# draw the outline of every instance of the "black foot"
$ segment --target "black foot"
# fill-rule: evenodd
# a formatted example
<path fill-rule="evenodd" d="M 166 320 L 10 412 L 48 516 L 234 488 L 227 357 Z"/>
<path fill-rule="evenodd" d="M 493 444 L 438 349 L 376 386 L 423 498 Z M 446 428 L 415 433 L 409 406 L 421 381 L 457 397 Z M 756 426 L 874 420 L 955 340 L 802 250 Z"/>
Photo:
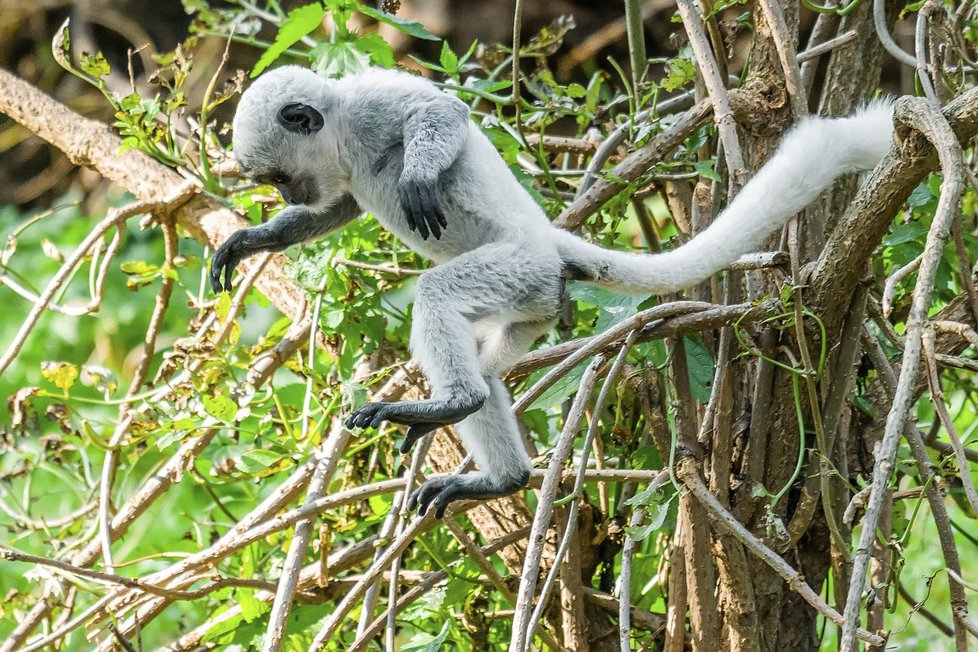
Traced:
<path fill-rule="evenodd" d="M 346 428 L 378 427 L 383 421 L 404 425 L 413 426 L 425 424 L 439 426 L 454 423 L 461 420 L 481 408 L 485 399 L 471 399 L 467 401 L 456 399 L 444 400 L 403 401 L 394 403 L 382 402 L 370 403 L 353 412 L 346 422 Z"/>
<path fill-rule="evenodd" d="M 470 499 L 491 499 L 511 495 L 526 485 L 529 479 L 529 471 L 520 471 L 519 477 L 496 481 L 491 480 L 482 473 L 471 473 L 463 475 L 453 475 L 433 478 L 425 482 L 413 492 L 409 499 L 408 509 L 412 510 L 417 506 L 419 515 L 424 516 L 430 506 L 434 508 L 436 518 L 442 518 L 448 505 L 455 500 Z"/>
<path fill-rule="evenodd" d="M 426 435 L 442 426 L 438 424 L 419 424 L 410 426 L 406 434 L 405 439 L 400 448 L 400 453 L 408 455 L 416 442 Z"/>

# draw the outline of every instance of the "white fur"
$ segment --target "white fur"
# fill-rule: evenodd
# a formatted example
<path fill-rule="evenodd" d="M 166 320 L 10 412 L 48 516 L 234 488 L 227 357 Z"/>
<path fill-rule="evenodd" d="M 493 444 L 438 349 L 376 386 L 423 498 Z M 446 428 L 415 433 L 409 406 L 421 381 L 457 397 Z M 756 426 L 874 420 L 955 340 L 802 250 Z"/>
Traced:
<path fill-rule="evenodd" d="M 744 255 L 752 252 L 772 233 L 812 202 L 842 174 L 871 168 L 884 156 L 892 142 L 892 105 L 877 101 L 851 117 L 833 119 L 814 117 L 805 119 L 787 134 L 775 153 L 708 228 L 684 245 L 665 253 L 649 255 L 612 251 L 588 244 L 569 234 L 559 236 L 561 252 L 565 257 L 594 272 L 596 284 L 631 293 L 643 294 L 672 292 L 697 284 Z"/>
<path fill-rule="evenodd" d="M 485 135 L 468 119 L 466 106 L 419 76 L 377 69 L 341 80 L 326 80 L 305 69 L 287 66 L 264 74 L 243 96 L 234 123 L 234 148 L 241 164 L 250 169 L 288 168 L 291 173 L 308 176 L 317 187 L 318 210 L 337 205 L 348 195 L 411 248 L 439 263 L 419 280 L 410 345 L 432 387 L 432 400 L 414 405 L 423 407 L 459 398 L 483 405 L 456 425 L 482 472 L 453 480 L 443 478 L 419 490 L 445 502 L 462 496 L 485 497 L 509 493 L 526 480 L 530 467 L 505 389 L 498 379 L 555 320 L 562 297 L 564 271 L 572 270 L 592 283 L 631 293 L 664 293 L 692 286 L 754 249 L 770 234 L 812 201 L 841 174 L 873 167 L 888 150 L 892 136 L 890 104 L 876 102 L 848 119 L 807 118 L 788 134 L 774 155 L 708 229 L 675 251 L 653 255 L 609 251 L 554 227 L 512 173 Z M 406 179 L 427 179 L 437 183 L 438 201 L 448 223 L 440 238 L 425 238 L 409 227 L 397 191 Z M 324 128 L 312 136 L 289 134 L 275 123 L 280 106 L 296 101 L 316 107 L 325 118 Z M 305 225 L 307 233 L 324 231 Z"/>

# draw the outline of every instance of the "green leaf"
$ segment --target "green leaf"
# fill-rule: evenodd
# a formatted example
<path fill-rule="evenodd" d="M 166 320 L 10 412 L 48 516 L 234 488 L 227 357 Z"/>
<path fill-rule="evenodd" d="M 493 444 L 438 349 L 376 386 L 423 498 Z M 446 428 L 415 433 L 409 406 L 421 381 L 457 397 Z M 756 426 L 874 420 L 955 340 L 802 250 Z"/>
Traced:
<path fill-rule="evenodd" d="M 643 524 L 636 526 L 627 526 L 625 530 L 627 534 L 637 541 L 641 541 L 660 529 L 664 523 L 672 500 L 666 500 L 654 504 L 650 506 L 646 515 L 648 521 Z"/>
<path fill-rule="evenodd" d="M 262 55 L 249 76 L 254 78 L 264 70 L 291 46 L 320 26 L 327 11 L 321 3 L 313 3 L 295 9 L 289 13 L 281 25 L 274 42 Z"/>
<path fill-rule="evenodd" d="M 693 80 L 695 76 L 695 70 L 692 59 L 681 57 L 677 57 L 670 60 L 667 64 L 668 75 L 662 84 L 664 89 L 668 91 L 673 91 L 685 85 Z"/>
<path fill-rule="evenodd" d="M 354 46 L 362 52 L 368 54 L 373 64 L 386 68 L 392 68 L 395 64 L 395 58 L 393 50 L 389 43 L 380 35 L 376 33 L 372 33 L 359 38 L 354 42 Z"/>
<path fill-rule="evenodd" d="M 315 47 L 310 54 L 313 61 L 313 70 L 322 77 L 337 78 L 363 71 L 370 66 L 370 55 L 358 49 L 355 43 L 347 42 L 340 43 L 323 43 Z"/>
<path fill-rule="evenodd" d="M 714 374 L 714 363 L 711 353 L 699 340 L 684 336 L 685 349 L 691 393 L 696 400 L 704 404 L 709 401 Z"/>
<path fill-rule="evenodd" d="M 426 593 L 408 607 L 403 613 L 403 618 L 410 622 L 428 619 L 438 615 L 445 601 L 445 585 L 441 584 L 436 586 L 430 591 Z"/>
<path fill-rule="evenodd" d="M 446 639 L 452 624 L 452 620 L 446 620 L 443 625 L 440 632 L 436 637 L 426 633 L 419 633 L 412 637 L 405 645 L 400 648 L 401 652 L 437 652 Z"/>
<path fill-rule="evenodd" d="M 384 12 L 379 11 L 366 5 L 361 4 L 356 10 L 378 21 L 391 25 L 400 31 L 416 38 L 435 41 L 440 40 L 439 38 L 427 30 L 420 22 L 405 20 Z"/>
<path fill-rule="evenodd" d="M 458 70 L 458 57 L 451 49 L 447 40 L 442 42 L 442 46 L 439 59 L 441 66 L 446 73 L 453 74 Z"/>
<path fill-rule="evenodd" d="M 697 172 L 700 176 L 713 181 L 720 182 L 722 181 L 719 175 L 714 170 L 715 161 L 711 159 L 697 162 L 695 168 Z"/>
<path fill-rule="evenodd" d="M 565 92 L 567 96 L 574 98 L 583 98 L 587 93 L 586 89 L 578 83 L 571 83 L 566 87 Z"/>
<path fill-rule="evenodd" d="M 929 187 L 925 184 L 919 184 L 909 196 L 907 201 L 910 207 L 915 208 L 925 205 L 933 199 L 933 195 Z"/>
<path fill-rule="evenodd" d="M 628 318 L 634 315 L 638 306 L 643 302 L 644 298 L 627 295 L 594 286 L 573 284 L 568 289 L 568 294 L 571 298 L 598 307 L 599 315 L 594 327 L 596 332 L 602 332 Z"/>
<path fill-rule="evenodd" d="M 345 310 L 341 308 L 336 309 L 327 311 L 322 315 L 320 322 L 325 329 L 332 331 L 336 329 L 344 322 L 346 314 Z"/>
<path fill-rule="evenodd" d="M 242 616 L 246 622 L 251 622 L 270 611 L 269 604 L 256 598 L 254 589 L 237 588 L 234 593 L 235 599 L 242 609 Z"/>
<path fill-rule="evenodd" d="M 214 309 L 217 315 L 223 320 L 229 315 L 231 303 L 231 294 L 228 292 L 224 292 L 219 294 L 214 304 Z"/>
<path fill-rule="evenodd" d="M 201 400 L 207 413 L 223 422 L 231 422 L 234 418 L 238 408 L 237 404 L 230 398 L 225 395 L 217 395 L 215 396 L 203 396 Z"/>
<path fill-rule="evenodd" d="M 368 498 L 368 503 L 373 513 L 379 516 L 388 513 L 391 507 L 391 502 L 389 498 L 382 495 L 376 495 Z"/>
<path fill-rule="evenodd" d="M 241 470 L 248 473 L 253 473 L 261 471 L 275 464 L 285 457 L 283 454 L 278 453 L 265 449 L 253 449 L 245 453 L 235 460 L 237 467 Z"/>
<path fill-rule="evenodd" d="M 583 375 L 588 363 L 585 361 L 579 364 L 558 380 L 533 402 L 530 407 L 535 408 L 546 408 L 560 404 L 566 399 L 575 394 L 579 388 Z M 542 372 L 533 378 L 534 382 L 543 376 Z"/>
<path fill-rule="evenodd" d="M 159 273 L 159 267 L 145 262 L 146 261 L 133 261 L 120 264 L 120 268 L 123 273 L 133 275 L 154 275 Z"/>
<path fill-rule="evenodd" d="M 904 223 L 896 226 L 883 238 L 883 244 L 889 246 L 895 246 L 916 240 L 927 233 L 928 227 L 920 222 L 915 221 Z"/>
<path fill-rule="evenodd" d="M 60 389 L 66 392 L 73 386 L 79 375 L 79 371 L 77 366 L 68 362 L 54 361 L 46 361 L 41 363 L 41 372 L 43 377 Z"/>
<path fill-rule="evenodd" d="M 96 78 L 100 79 L 111 72 L 110 66 L 101 52 L 91 55 L 83 54 L 80 59 L 80 64 L 82 71 Z"/>

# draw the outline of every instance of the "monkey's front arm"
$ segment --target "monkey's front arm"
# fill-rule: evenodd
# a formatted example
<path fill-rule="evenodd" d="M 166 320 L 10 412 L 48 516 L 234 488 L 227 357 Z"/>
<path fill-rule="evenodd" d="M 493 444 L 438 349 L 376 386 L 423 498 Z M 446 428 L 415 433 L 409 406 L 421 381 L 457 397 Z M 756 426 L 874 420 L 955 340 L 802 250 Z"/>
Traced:
<path fill-rule="evenodd" d="M 420 107 L 412 107 L 404 120 L 403 131 L 404 152 L 403 169 L 398 186 L 399 200 L 405 212 L 409 228 L 417 230 L 423 239 L 428 239 L 429 231 L 437 240 L 441 235 L 441 229 L 449 226 L 437 199 L 437 185 L 439 177 L 456 159 L 464 146 L 468 134 L 469 108 L 458 99 L 444 94 L 440 94 Z"/>
<path fill-rule="evenodd" d="M 319 238 L 347 224 L 362 212 L 351 196 L 344 196 L 338 203 L 323 212 L 314 212 L 303 206 L 287 206 L 267 223 L 235 232 L 216 250 L 211 263 L 210 281 L 214 292 L 230 291 L 232 273 L 241 260 L 257 253 L 281 251 L 294 244 Z"/>

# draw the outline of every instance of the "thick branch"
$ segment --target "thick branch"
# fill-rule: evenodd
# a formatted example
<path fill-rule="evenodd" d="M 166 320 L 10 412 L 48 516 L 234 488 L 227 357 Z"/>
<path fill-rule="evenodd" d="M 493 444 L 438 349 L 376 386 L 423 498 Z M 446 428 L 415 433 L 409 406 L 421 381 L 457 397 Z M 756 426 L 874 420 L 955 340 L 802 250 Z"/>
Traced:
<path fill-rule="evenodd" d="M 90 167 L 143 201 L 162 202 L 186 180 L 174 170 L 140 152 L 133 150 L 120 151 L 122 141 L 105 124 L 83 117 L 8 71 L 0 69 L 0 111 L 59 149 L 76 165 Z M 213 249 L 219 245 L 233 232 L 250 225 L 246 220 L 203 195 L 198 195 L 174 213 L 177 223 L 195 239 Z M 293 319 L 301 317 L 305 300 L 299 288 L 283 274 L 284 257 L 276 254 L 256 281 L 256 286 L 283 313 Z M 242 262 L 243 272 L 258 263 L 258 257 Z"/>
<path fill-rule="evenodd" d="M 937 154 L 933 147 L 922 138 L 906 140 L 891 151 L 871 174 L 829 238 L 814 268 L 811 282 L 816 305 L 823 309 L 818 313 L 824 316 L 837 315 L 840 320 L 858 281 L 865 272 L 863 263 L 880 243 L 894 216 L 910 193 L 922 180 L 927 173 L 937 167 Z M 978 89 L 972 89 L 949 104 L 944 110 L 944 114 L 959 141 L 965 141 L 978 133 Z"/>

